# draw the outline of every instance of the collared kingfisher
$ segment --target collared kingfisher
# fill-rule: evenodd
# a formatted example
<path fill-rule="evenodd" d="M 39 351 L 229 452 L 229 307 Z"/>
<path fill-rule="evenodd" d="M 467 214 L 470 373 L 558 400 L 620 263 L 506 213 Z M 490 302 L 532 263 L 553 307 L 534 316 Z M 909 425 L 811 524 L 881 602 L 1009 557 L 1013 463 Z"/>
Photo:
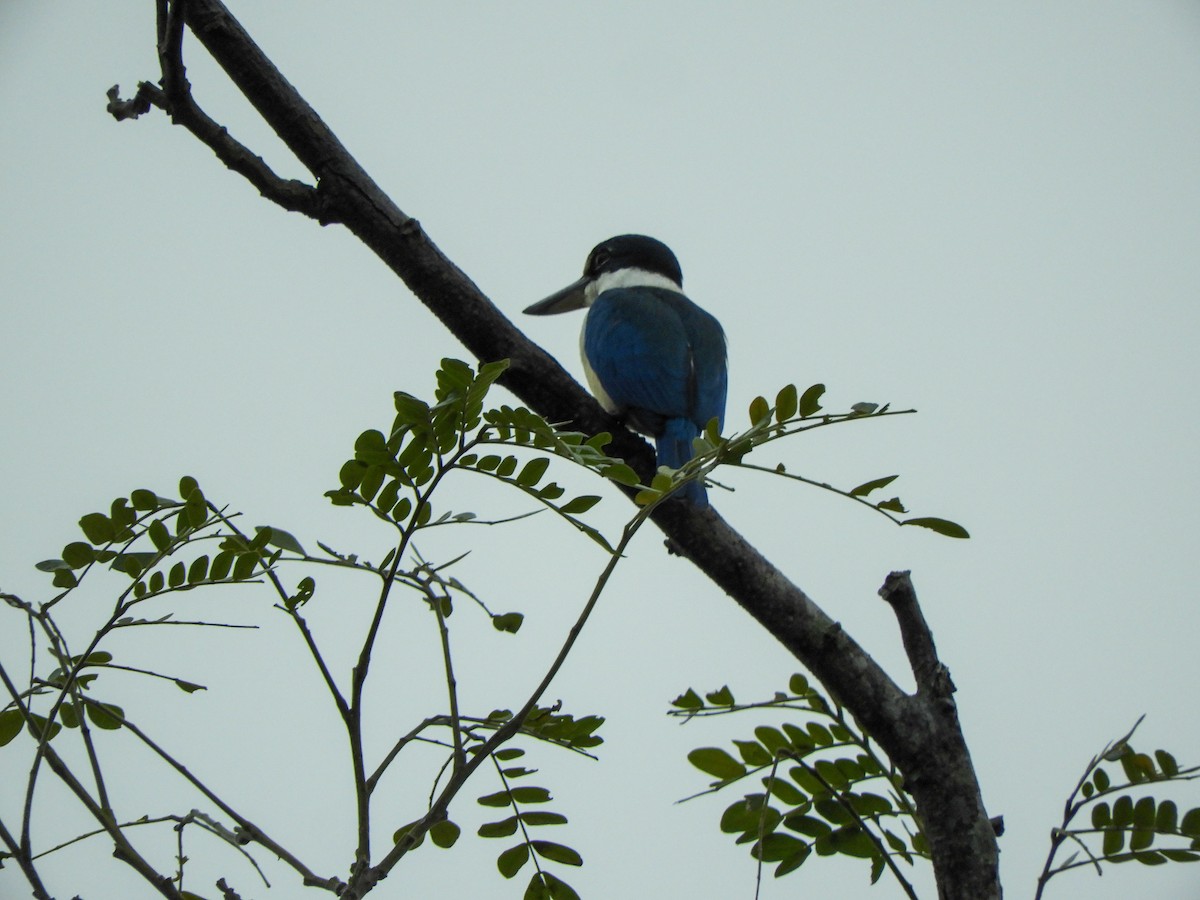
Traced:
<path fill-rule="evenodd" d="M 681 267 L 672 251 L 659 240 L 640 235 L 621 235 L 598 244 L 588 256 L 582 278 L 523 311 L 528 314 L 547 315 L 588 308 L 580 340 L 584 370 L 593 393 L 604 408 L 635 429 L 656 439 L 658 465 L 677 469 L 693 456 L 693 441 L 714 417 L 722 427 L 727 389 L 727 359 L 725 334 L 716 319 L 683 295 Z M 694 480 L 678 492 L 697 506 L 709 503 L 703 484 Z"/>

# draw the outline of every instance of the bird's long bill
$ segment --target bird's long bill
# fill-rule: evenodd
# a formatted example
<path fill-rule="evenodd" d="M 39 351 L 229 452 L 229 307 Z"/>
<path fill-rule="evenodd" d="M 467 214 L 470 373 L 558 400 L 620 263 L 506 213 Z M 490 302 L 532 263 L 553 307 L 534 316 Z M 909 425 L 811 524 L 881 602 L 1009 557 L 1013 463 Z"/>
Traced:
<path fill-rule="evenodd" d="M 585 304 L 585 289 L 592 280 L 590 276 L 584 276 L 573 283 L 525 309 L 524 313 L 532 315 L 549 315 L 567 312 L 583 308 Z"/>

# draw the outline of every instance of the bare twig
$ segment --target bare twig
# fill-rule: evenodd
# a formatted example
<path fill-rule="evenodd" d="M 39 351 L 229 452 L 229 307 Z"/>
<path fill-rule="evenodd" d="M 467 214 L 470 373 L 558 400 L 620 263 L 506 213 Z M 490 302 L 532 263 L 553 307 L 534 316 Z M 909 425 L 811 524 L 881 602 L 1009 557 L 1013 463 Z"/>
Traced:
<path fill-rule="evenodd" d="M 920 608 L 908 571 L 897 571 L 889 574 L 878 594 L 892 607 L 899 624 L 903 643 L 920 692 L 934 699 L 948 700 L 955 690 L 948 671 L 939 660 L 931 631 Z"/>

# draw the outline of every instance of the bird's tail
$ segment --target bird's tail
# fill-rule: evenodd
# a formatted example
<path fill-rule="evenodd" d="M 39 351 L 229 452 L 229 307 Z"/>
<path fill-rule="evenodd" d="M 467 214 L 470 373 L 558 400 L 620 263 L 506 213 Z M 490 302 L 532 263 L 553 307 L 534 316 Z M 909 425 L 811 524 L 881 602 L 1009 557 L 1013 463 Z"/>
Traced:
<path fill-rule="evenodd" d="M 672 418 L 665 421 L 665 426 L 657 441 L 657 465 L 678 469 L 693 456 L 693 440 L 698 436 L 699 432 L 695 424 L 686 418 Z M 708 506 L 707 492 L 702 481 L 698 480 L 687 484 L 677 492 L 677 496 L 682 497 L 699 506 Z"/>

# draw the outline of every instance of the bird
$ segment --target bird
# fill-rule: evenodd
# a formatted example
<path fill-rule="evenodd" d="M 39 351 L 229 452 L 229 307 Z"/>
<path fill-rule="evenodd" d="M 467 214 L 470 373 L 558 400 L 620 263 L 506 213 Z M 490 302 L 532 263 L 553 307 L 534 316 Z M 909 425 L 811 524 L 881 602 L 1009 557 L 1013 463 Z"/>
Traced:
<path fill-rule="evenodd" d="M 596 245 L 587 257 L 582 277 L 523 311 L 531 315 L 549 315 L 587 308 L 580 340 L 583 365 L 589 386 L 602 407 L 630 427 L 655 439 L 657 465 L 678 469 L 694 456 L 693 441 L 714 417 L 722 428 L 727 392 L 727 348 L 725 334 L 717 319 L 683 294 L 681 268 L 675 255 L 663 242 L 641 234 L 618 235 Z M 691 481 L 676 494 L 698 506 L 708 506 L 707 492 L 701 481 Z"/>

